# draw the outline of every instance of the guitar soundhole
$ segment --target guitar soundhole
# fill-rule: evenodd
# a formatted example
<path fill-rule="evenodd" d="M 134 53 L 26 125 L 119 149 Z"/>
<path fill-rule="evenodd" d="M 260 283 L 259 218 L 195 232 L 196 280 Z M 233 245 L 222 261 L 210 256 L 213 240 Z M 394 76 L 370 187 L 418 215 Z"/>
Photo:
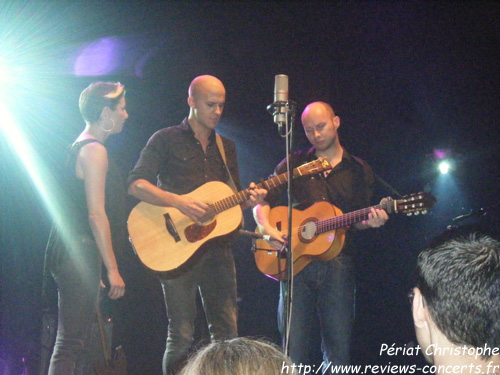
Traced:
<path fill-rule="evenodd" d="M 299 234 L 299 238 L 301 242 L 306 243 L 310 243 L 314 241 L 317 235 L 317 228 L 316 223 L 317 219 L 308 219 L 301 224 Z"/>
<path fill-rule="evenodd" d="M 192 224 L 185 228 L 185 236 L 188 242 L 194 243 L 203 239 L 209 235 L 215 228 L 217 224 L 216 219 L 207 225 L 202 225 Z"/>

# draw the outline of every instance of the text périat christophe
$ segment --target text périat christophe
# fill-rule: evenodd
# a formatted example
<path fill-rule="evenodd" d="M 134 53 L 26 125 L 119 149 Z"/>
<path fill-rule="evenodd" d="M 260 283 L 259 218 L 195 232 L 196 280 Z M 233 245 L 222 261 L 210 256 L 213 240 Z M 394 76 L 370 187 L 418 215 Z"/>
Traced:
<path fill-rule="evenodd" d="M 431 344 L 424 350 L 418 345 L 415 346 L 411 345 L 396 346 L 396 344 L 389 345 L 387 344 L 382 344 L 380 350 L 379 355 L 398 356 L 396 355 L 416 356 L 420 354 L 431 355 L 470 356 L 469 357 L 473 356 L 476 359 L 483 356 L 488 357 L 500 354 L 500 347 L 490 347 L 485 344 L 483 347 L 472 347 L 464 345 L 462 346 L 441 347 L 436 344 Z"/>

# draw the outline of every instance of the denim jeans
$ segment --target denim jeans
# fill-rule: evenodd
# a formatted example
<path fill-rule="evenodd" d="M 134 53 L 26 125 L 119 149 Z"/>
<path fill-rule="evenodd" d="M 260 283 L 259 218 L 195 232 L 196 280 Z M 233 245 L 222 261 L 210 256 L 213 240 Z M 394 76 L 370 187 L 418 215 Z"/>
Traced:
<path fill-rule="evenodd" d="M 208 325 L 211 340 L 218 340 L 232 338 L 237 336 L 237 301 L 236 274 L 233 256 L 231 249 L 227 244 L 210 248 L 191 269 L 178 278 L 167 280 L 162 280 L 162 284 L 169 323 L 167 341 L 163 361 L 163 375 L 175 374 L 179 370 L 187 356 L 193 342 L 194 330 L 194 324 L 196 316 L 196 294 L 199 289 Z"/>
<path fill-rule="evenodd" d="M 87 344 L 90 334 L 95 313 L 96 304 L 98 300 L 100 286 L 101 268 L 102 263 L 95 242 L 88 238 L 75 239 L 74 246 L 67 250 L 59 243 L 53 254 L 53 261 L 50 267 L 58 288 L 58 325 L 55 346 L 51 358 L 48 375 L 66 375 L 81 374 L 87 364 L 84 363 L 85 353 L 88 349 Z"/>
<path fill-rule="evenodd" d="M 313 319 L 319 319 L 319 323 L 321 338 L 321 348 L 323 355 L 324 365 L 342 365 L 349 364 L 350 355 L 351 332 L 353 327 L 355 308 L 355 283 L 354 264 L 352 256 L 341 254 L 334 259 L 326 262 L 322 261 L 313 261 L 294 277 L 292 313 L 289 334 L 289 355 L 295 364 L 310 364 L 310 339 L 312 335 Z M 286 284 L 282 283 L 278 313 L 280 331 L 283 335 L 283 325 L 282 321 L 283 309 L 283 288 Z M 317 369 L 318 364 L 314 364 Z"/>

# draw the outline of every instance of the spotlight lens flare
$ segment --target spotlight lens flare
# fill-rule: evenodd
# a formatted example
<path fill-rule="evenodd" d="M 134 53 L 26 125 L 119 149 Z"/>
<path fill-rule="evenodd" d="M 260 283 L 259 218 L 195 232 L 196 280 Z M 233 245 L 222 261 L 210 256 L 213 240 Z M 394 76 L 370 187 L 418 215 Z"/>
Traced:
<path fill-rule="evenodd" d="M 1 59 L 0 62 L 0 86 L 4 86 L 10 82 L 10 78 L 9 80 L 10 75 L 8 71 L 8 69 L 4 62 Z"/>
<path fill-rule="evenodd" d="M 441 163 L 440 161 L 438 168 L 441 174 L 447 174 L 449 172 L 450 168 L 450 164 L 446 161 L 442 161 Z"/>
<path fill-rule="evenodd" d="M 8 63 L 7 60 L 0 58 L 0 98 L 6 93 L 12 89 L 12 87 L 19 77 L 19 68 L 15 68 L 13 65 Z"/>

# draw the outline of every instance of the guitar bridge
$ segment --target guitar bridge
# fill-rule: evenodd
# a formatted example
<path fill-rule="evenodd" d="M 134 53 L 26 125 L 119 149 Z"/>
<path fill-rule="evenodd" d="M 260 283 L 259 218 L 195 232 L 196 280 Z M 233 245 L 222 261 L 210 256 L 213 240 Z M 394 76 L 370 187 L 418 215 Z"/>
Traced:
<path fill-rule="evenodd" d="M 164 214 L 165 222 L 167 230 L 174 239 L 176 242 L 180 242 L 181 240 L 177 230 L 171 218 L 169 213 L 165 213 L 167 214 Z"/>

